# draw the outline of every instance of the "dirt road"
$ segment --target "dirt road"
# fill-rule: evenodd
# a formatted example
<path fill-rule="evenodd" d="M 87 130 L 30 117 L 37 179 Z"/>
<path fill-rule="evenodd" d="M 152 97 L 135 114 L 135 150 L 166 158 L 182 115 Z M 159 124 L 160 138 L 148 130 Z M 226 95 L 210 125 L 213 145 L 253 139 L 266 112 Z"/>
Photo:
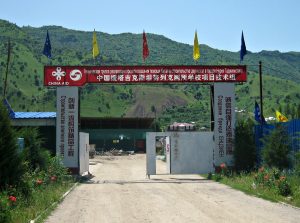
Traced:
<path fill-rule="evenodd" d="M 146 179 L 145 170 L 145 155 L 133 155 L 127 156 L 115 157 L 111 160 L 106 157 L 98 157 L 92 160 L 97 165 L 90 165 L 90 172 L 96 176 L 88 182 L 80 185 L 72 191 L 46 221 L 49 223 L 59 223 L 64 222 L 73 223 L 77 222 L 84 223 L 115 223 L 120 222 L 129 223 L 156 222 L 154 223 L 165 222 L 180 223 L 203 222 L 207 223 L 216 222 L 300 222 L 300 209 L 295 208 L 278 203 L 274 203 L 250 196 L 218 183 L 206 180 L 196 175 L 165 175 L 151 176 L 151 179 Z M 159 160 L 157 169 L 161 172 L 164 170 L 164 163 Z"/>

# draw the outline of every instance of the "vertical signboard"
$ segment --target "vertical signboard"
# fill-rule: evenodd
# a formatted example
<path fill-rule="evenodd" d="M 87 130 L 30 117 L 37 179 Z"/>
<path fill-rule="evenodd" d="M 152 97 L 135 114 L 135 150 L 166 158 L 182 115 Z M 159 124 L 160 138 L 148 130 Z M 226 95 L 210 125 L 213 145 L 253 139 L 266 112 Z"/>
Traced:
<path fill-rule="evenodd" d="M 79 110 L 78 103 L 78 87 L 57 87 L 57 106 L 56 129 L 56 151 L 57 155 L 61 156 L 63 161 L 64 165 L 73 171 L 78 172 L 79 163 L 78 158 L 78 108 Z"/>
<path fill-rule="evenodd" d="M 215 123 L 214 128 L 215 138 L 214 161 L 214 165 L 218 167 L 221 163 L 225 163 L 230 166 L 233 165 L 234 136 L 235 122 L 235 104 L 234 83 L 214 83 L 214 119 Z"/>

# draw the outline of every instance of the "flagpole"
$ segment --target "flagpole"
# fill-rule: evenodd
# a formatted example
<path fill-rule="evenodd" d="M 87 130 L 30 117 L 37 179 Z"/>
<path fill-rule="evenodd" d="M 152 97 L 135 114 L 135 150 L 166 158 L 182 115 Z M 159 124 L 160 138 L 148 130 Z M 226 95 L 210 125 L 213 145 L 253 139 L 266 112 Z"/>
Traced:
<path fill-rule="evenodd" d="M 261 119 L 261 125 L 263 121 L 262 121 L 264 116 L 263 115 L 263 104 L 262 89 L 262 61 L 259 61 L 259 71 L 260 87 L 260 99 L 261 115 L 262 118 Z"/>
<path fill-rule="evenodd" d="M 7 60 L 6 69 L 5 76 L 4 89 L 3 96 L 5 100 L 6 97 L 7 84 L 8 72 L 10 59 L 11 49 L 10 39 L 9 38 L 8 43 Z"/>
<path fill-rule="evenodd" d="M 142 33 L 143 40 L 143 44 L 142 48 L 143 46 L 142 52 L 143 50 L 143 64 L 145 67 L 146 63 L 146 59 L 145 61 L 146 58 L 144 56 L 144 43 L 145 39 L 144 41 L 144 35 L 145 31 L 143 29 L 143 35 Z M 154 129 L 155 127 L 154 131 L 156 132 L 156 115 L 155 113 L 154 122 Z M 144 113 L 143 111 L 142 117 L 144 118 Z"/>

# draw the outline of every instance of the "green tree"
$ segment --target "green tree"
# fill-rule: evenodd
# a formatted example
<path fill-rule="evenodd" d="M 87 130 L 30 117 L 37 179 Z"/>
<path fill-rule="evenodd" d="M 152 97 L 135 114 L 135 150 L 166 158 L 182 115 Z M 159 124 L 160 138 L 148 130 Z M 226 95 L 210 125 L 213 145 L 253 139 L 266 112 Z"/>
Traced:
<path fill-rule="evenodd" d="M 278 109 L 280 113 L 281 111 L 281 114 L 283 110 L 281 104 L 280 104 Z"/>
<path fill-rule="evenodd" d="M 298 107 L 294 106 L 292 108 L 292 119 L 298 118 L 297 117 L 297 108 Z"/>
<path fill-rule="evenodd" d="M 17 184 L 23 174 L 24 169 L 22 164 L 22 160 L 20 155 L 18 152 L 17 141 L 15 133 L 12 128 L 8 114 L 6 109 L 0 102 L 0 133 L 1 131 L 0 138 L 0 188 L 9 185 L 13 185 Z"/>
<path fill-rule="evenodd" d="M 288 102 L 286 105 L 285 112 L 286 117 L 287 116 L 291 116 L 291 108 Z"/>
<path fill-rule="evenodd" d="M 262 155 L 263 161 L 267 166 L 272 167 L 276 167 L 280 169 L 284 169 L 288 167 L 289 165 L 289 154 L 291 146 L 291 141 L 288 134 L 287 129 L 285 126 L 281 125 L 277 124 L 279 125 L 276 125 L 274 130 L 268 135 L 264 137 L 263 142 L 264 142 L 264 146 L 262 151 Z"/>
<path fill-rule="evenodd" d="M 256 151 L 255 146 L 254 135 L 253 130 L 254 124 L 250 119 L 248 120 L 242 120 L 238 121 L 235 131 L 235 148 L 234 153 L 235 167 L 237 171 L 249 171 L 254 168 L 256 159 Z"/>
<path fill-rule="evenodd" d="M 25 128 L 21 130 L 20 130 L 18 134 L 19 135 L 24 138 L 25 144 L 25 148 L 23 153 L 24 159 L 28 162 L 29 166 L 33 171 L 38 168 L 44 170 L 46 170 L 48 165 L 49 155 L 50 157 L 49 152 L 42 148 L 43 139 L 40 136 L 40 134 L 37 128 Z"/>
<path fill-rule="evenodd" d="M 300 151 L 299 151 L 295 153 L 294 157 L 293 168 L 294 168 L 296 173 L 300 176 Z"/>

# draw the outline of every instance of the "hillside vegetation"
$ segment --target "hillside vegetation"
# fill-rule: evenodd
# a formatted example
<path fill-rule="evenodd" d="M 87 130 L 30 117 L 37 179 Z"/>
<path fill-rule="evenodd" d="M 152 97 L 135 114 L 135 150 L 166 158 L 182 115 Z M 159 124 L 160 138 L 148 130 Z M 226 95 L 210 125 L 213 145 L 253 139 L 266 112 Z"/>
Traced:
<path fill-rule="evenodd" d="M 91 52 L 92 32 L 77 31 L 58 26 L 46 26 L 39 28 L 29 27 L 19 27 L 7 21 L 0 20 L 0 77 L 4 80 L 8 38 L 10 38 L 13 46 L 9 74 L 8 99 L 15 111 L 55 111 L 55 88 L 47 88 L 43 86 L 43 66 L 48 64 L 55 65 L 154 65 L 191 65 L 195 64 L 192 57 L 192 45 L 178 43 L 163 36 L 154 34 L 147 34 L 148 43 L 150 50 L 150 55 L 144 64 L 142 57 L 142 34 L 125 33 L 114 35 L 98 32 L 97 37 L 100 48 L 100 57 L 94 62 Z M 201 125 L 209 125 L 208 119 L 210 114 L 209 105 L 210 98 L 208 85 L 191 84 L 187 85 L 109 85 L 87 85 L 81 89 L 81 116 L 102 117 L 152 117 L 156 115 L 159 121 L 166 124 L 173 121 L 193 121 Z M 265 117 L 274 115 L 274 109 L 290 110 L 288 115 L 295 116 L 300 103 L 299 85 L 300 81 L 300 52 L 281 53 L 277 51 L 262 51 L 258 53 L 247 53 L 244 62 L 249 70 L 248 82 L 241 85 L 236 85 L 237 108 L 247 110 L 244 115 L 251 116 L 254 108 L 254 100 L 259 100 L 258 63 L 261 59 L 263 64 L 264 104 Z M 204 44 L 200 46 L 201 52 L 200 65 L 234 65 L 239 63 L 239 52 L 232 52 L 214 49 Z M 49 30 L 52 48 L 53 59 L 49 62 L 42 52 L 46 34 L 46 30 Z M 3 80 L 0 84 L 1 94 L 3 91 Z"/>

